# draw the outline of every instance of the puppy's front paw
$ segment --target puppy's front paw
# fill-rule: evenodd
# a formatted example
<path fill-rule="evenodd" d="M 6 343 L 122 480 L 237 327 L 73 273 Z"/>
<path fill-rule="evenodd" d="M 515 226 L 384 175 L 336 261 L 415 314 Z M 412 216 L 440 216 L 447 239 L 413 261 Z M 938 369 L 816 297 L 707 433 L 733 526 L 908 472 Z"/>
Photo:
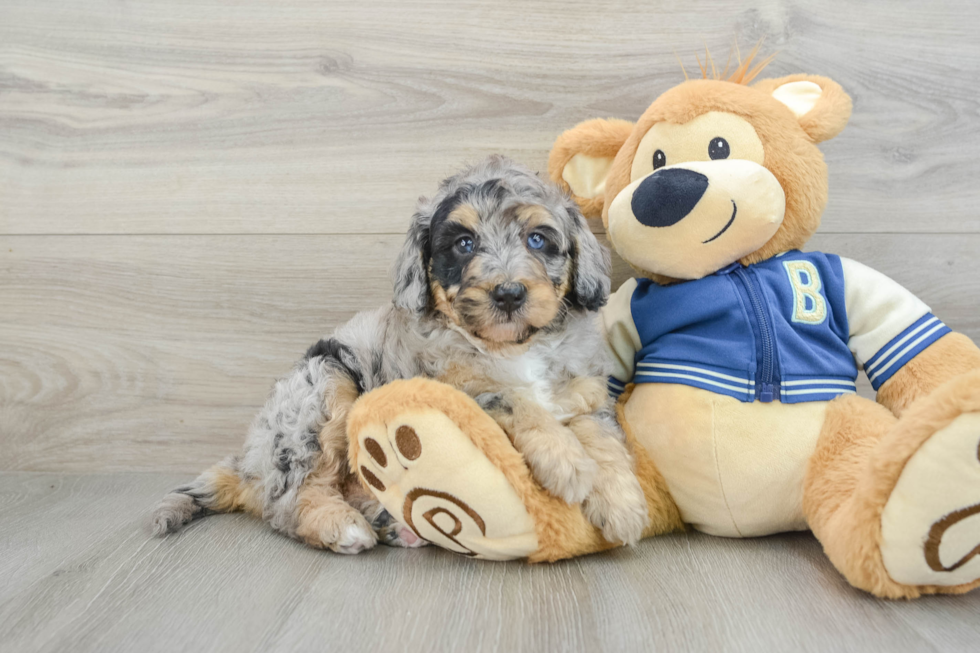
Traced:
<path fill-rule="evenodd" d="M 503 393 L 495 392 L 486 392 L 478 395 L 474 398 L 478 405 L 487 413 L 493 415 L 495 414 L 512 415 L 513 411 L 512 407 L 506 399 Z"/>
<path fill-rule="evenodd" d="M 574 415 L 584 415 L 593 413 L 609 403 L 609 396 L 605 379 L 594 377 L 576 377 L 568 386 L 568 393 L 564 401 L 559 400 L 565 410 Z"/>
<path fill-rule="evenodd" d="M 526 447 L 522 451 L 535 479 L 550 493 L 570 504 L 581 503 L 591 493 L 598 468 L 596 461 L 589 457 L 573 435 L 570 442 L 548 442 L 548 436 L 533 439 L 538 441 L 534 446 Z"/>
<path fill-rule="evenodd" d="M 302 518 L 296 535 L 311 546 L 328 549 L 335 552 L 345 554 L 356 554 L 374 547 L 377 542 L 377 538 L 371 526 L 361 513 L 347 505 L 339 507 L 333 504 L 327 504 L 317 508 Z"/>
<path fill-rule="evenodd" d="M 597 480 L 592 494 L 588 496 L 582 506 L 583 512 L 592 524 L 601 529 L 604 539 L 610 542 L 621 542 L 628 545 L 637 543 L 649 522 L 648 508 L 645 496 L 637 479 L 632 473 L 615 473 L 605 472 Z"/>
<path fill-rule="evenodd" d="M 365 528 L 366 522 L 364 523 L 352 523 L 344 526 L 337 539 L 329 548 L 339 553 L 353 555 L 374 547 L 376 543 L 376 539 L 374 534 L 369 528 Z"/>

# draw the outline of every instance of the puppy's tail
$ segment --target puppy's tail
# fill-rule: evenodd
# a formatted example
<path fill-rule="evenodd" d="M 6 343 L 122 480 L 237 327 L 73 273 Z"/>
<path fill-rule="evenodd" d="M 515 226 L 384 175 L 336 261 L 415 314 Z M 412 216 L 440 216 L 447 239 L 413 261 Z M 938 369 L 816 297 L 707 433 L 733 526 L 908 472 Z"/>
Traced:
<path fill-rule="evenodd" d="M 214 513 L 244 511 L 261 514 L 261 503 L 254 485 L 243 481 L 238 472 L 237 458 L 233 456 L 211 467 L 189 484 L 176 488 L 162 499 L 151 515 L 151 527 L 154 535 L 161 536 L 177 531 L 183 526 L 193 520 Z"/>

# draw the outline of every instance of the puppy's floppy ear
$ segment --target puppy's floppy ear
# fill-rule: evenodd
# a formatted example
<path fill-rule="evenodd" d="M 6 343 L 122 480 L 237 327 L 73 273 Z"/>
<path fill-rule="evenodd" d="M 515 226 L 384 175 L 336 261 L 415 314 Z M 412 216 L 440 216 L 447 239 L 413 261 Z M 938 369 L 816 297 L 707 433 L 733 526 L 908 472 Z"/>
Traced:
<path fill-rule="evenodd" d="M 796 74 L 780 78 L 759 80 L 753 87 L 768 94 L 789 108 L 797 118 L 800 125 L 815 143 L 831 139 L 840 133 L 848 122 L 852 109 L 852 100 L 839 84 L 826 77 L 802 74 Z"/>
<path fill-rule="evenodd" d="M 420 211 L 414 215 L 403 246 L 397 257 L 392 270 L 392 277 L 394 289 L 394 302 L 397 307 L 420 313 L 426 309 L 429 301 L 428 262 L 431 255 L 430 236 L 431 215 Z"/>
<path fill-rule="evenodd" d="M 607 302 L 611 284 L 610 278 L 611 260 L 609 251 L 600 244 L 590 229 L 585 219 L 573 204 L 569 203 L 568 212 L 575 224 L 572 235 L 573 243 L 573 271 L 571 303 L 590 311 L 597 311 Z"/>
<path fill-rule="evenodd" d="M 593 119 L 581 123 L 559 136 L 550 152 L 548 168 L 550 178 L 573 197 L 585 215 L 592 218 L 600 217 L 603 208 L 606 177 L 616 155 L 631 133 L 634 125 L 627 121 L 616 119 Z"/>

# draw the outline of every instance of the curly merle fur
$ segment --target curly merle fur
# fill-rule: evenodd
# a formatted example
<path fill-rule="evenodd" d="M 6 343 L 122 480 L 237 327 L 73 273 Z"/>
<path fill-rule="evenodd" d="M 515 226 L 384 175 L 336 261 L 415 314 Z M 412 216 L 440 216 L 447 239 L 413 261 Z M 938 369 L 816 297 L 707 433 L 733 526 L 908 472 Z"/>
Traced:
<path fill-rule="evenodd" d="M 315 546 L 352 554 L 381 542 L 414 547 L 425 542 L 392 518 L 358 483 L 348 467 L 345 424 L 348 407 L 359 395 L 397 379 L 421 376 L 440 379 L 471 394 L 509 434 L 543 487 L 570 502 L 582 502 L 587 515 L 610 540 L 636 542 L 646 522 L 646 504 L 604 388 L 608 369 L 596 314 L 609 296 L 608 253 L 596 240 L 574 203 L 556 187 L 513 162 L 496 155 L 445 180 L 432 198 L 421 198 L 393 270 L 394 296 L 391 304 L 360 314 L 309 349 L 290 374 L 275 383 L 267 403 L 251 425 L 242 455 L 228 458 L 165 497 L 152 516 L 157 534 L 172 532 L 193 519 L 214 512 L 243 510 L 261 517 L 276 530 Z M 527 302 L 513 310 L 492 300 L 492 290 L 502 283 L 521 283 L 527 292 Z M 531 231 L 540 235 L 541 248 L 528 247 Z"/>

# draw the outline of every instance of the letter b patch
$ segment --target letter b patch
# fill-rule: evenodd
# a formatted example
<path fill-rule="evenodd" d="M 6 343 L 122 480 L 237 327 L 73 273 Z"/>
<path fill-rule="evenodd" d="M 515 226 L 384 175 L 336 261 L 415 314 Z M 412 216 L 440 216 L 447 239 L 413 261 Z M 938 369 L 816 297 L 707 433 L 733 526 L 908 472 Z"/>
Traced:
<path fill-rule="evenodd" d="M 815 266 L 808 261 L 800 260 L 796 261 L 787 261 L 783 263 L 788 275 L 794 296 L 794 304 L 791 320 L 796 323 L 815 325 L 823 324 L 827 317 L 827 308 L 826 301 L 820 292 L 822 288 L 822 282 Z"/>

